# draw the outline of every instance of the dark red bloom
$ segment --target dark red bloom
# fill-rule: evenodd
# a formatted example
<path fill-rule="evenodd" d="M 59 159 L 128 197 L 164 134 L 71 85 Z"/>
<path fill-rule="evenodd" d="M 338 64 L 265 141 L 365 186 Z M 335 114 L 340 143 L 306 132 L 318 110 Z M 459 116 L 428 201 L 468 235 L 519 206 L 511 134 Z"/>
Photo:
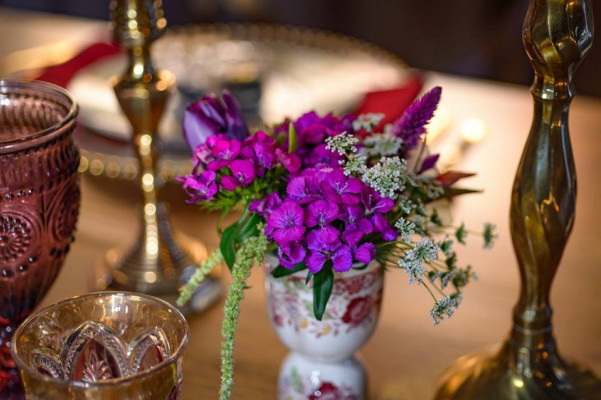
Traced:
<path fill-rule="evenodd" d="M 337 387 L 333 384 L 329 382 L 323 382 L 319 388 L 315 390 L 309 397 L 309 400 L 342 400 L 342 394 Z"/>
<path fill-rule="evenodd" d="M 342 316 L 342 321 L 348 324 L 353 325 L 360 325 L 369 315 L 371 311 L 373 304 L 373 298 L 369 295 L 367 296 L 359 297 L 354 299 L 347 305 L 347 309 L 343 317 Z"/>

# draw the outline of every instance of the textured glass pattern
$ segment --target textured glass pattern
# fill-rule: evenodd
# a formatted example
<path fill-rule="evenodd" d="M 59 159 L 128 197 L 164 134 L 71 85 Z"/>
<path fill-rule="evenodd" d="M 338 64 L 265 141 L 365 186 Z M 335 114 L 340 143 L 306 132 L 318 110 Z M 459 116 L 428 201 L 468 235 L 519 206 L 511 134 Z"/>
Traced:
<path fill-rule="evenodd" d="M 28 398 L 125 399 L 177 399 L 181 390 L 181 371 L 182 355 L 188 339 L 188 326 L 180 312 L 169 304 L 153 297 L 131 293 L 109 292 L 99 292 L 62 301 L 35 314 L 25 321 L 15 334 L 13 341 L 13 355 L 20 370 L 26 393 Z"/>
<path fill-rule="evenodd" d="M 72 140 L 72 134 L 76 124 L 77 107 L 71 96 L 59 87 L 41 82 L 31 82 L 0 80 L 0 392 L 9 393 L 19 390 L 15 366 L 10 354 L 10 340 L 15 329 L 42 299 L 57 276 L 72 241 L 77 220 L 80 202 L 80 193 L 77 171 L 79 160 L 79 152 Z"/>

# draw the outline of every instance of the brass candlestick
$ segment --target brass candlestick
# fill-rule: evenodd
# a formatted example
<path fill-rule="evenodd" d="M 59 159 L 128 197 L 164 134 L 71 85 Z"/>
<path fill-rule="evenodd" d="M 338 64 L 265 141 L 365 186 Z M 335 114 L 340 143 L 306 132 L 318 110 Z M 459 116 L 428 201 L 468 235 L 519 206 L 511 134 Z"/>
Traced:
<path fill-rule="evenodd" d="M 531 90 L 534 100 L 534 116 L 530 133 L 516 175 L 512 192 L 510 216 L 511 234 L 520 269 L 521 281 L 521 293 L 514 311 L 514 324 L 510 334 L 498 353 L 493 356 L 485 352 L 460 358 L 442 377 L 436 399 L 522 400 L 531 399 L 601 399 L 601 382 L 590 372 L 564 361 L 558 353 L 552 330 L 549 296 L 551 285 L 573 224 L 576 198 L 576 177 L 568 129 L 568 110 L 574 91 L 571 75 L 591 47 L 593 36 L 593 20 L 589 0 L 531 0 L 524 24 L 523 35 L 526 50 L 535 71 L 535 78 Z"/>
<path fill-rule="evenodd" d="M 128 66 L 123 75 L 114 82 L 114 90 L 119 103 L 133 130 L 133 142 L 139 162 L 139 174 L 143 196 L 142 222 L 139 235 L 133 246 L 120 257 L 107 257 L 100 282 L 100 288 L 141 292 L 157 296 L 174 304 L 178 296 L 178 288 L 184 278 L 181 274 L 189 274 L 196 266 L 192 259 L 178 244 L 174 238 L 165 205 L 157 196 L 162 183 L 157 168 L 159 153 L 157 128 L 175 82 L 174 76 L 166 71 L 157 71 L 153 66 L 150 56 L 150 47 L 153 41 L 159 37 L 166 27 L 166 22 L 162 12 L 160 0 L 116 0 L 111 3 L 112 16 L 115 41 L 126 50 L 129 60 Z M 202 309 L 219 295 L 220 287 L 215 279 L 208 279 L 189 304 L 196 310 Z"/>

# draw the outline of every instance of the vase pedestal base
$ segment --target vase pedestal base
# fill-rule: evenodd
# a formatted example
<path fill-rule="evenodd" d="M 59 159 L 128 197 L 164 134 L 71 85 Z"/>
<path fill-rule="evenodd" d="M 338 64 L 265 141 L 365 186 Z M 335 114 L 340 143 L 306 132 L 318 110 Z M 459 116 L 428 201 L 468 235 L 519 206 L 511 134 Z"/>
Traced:
<path fill-rule="evenodd" d="M 515 348 L 507 341 L 499 350 L 495 351 L 496 346 L 459 358 L 440 378 L 435 400 L 597 400 L 601 400 L 601 381 L 590 371 L 575 364 L 564 362 L 555 351 L 554 346 L 550 349 L 534 350 L 527 347 Z"/>
<path fill-rule="evenodd" d="M 354 357 L 338 362 L 331 363 L 316 361 L 294 352 L 290 352 L 281 366 L 278 381 L 278 400 L 302 400 L 337 399 L 341 400 L 352 399 L 365 399 L 367 392 L 367 382 L 365 370 L 359 360 Z"/>

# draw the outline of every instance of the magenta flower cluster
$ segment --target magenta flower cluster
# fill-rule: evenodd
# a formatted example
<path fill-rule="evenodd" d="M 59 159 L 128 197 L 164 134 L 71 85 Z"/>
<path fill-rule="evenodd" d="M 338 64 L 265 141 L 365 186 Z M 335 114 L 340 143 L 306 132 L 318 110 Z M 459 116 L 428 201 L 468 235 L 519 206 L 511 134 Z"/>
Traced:
<path fill-rule="evenodd" d="M 284 199 L 273 193 L 262 200 L 254 201 L 250 209 L 267 218 L 266 235 L 278 245 L 279 262 L 286 268 L 292 268 L 298 263 L 305 262 L 308 269 L 314 273 L 320 272 L 326 262 L 331 262 L 335 271 L 342 272 L 349 270 L 355 262 L 367 264 L 375 257 L 375 247 L 372 240 L 366 240 L 372 235 L 380 235 L 383 240 L 388 241 L 396 239 L 397 233 L 384 215 L 394 207 L 392 199 L 383 198 L 375 191 L 356 178 L 345 176 L 341 168 L 323 167 L 306 169 L 288 183 Z"/>
<path fill-rule="evenodd" d="M 342 160 L 342 156 L 326 149 L 325 139 L 346 132 L 353 132 L 352 123 L 356 117 L 350 114 L 340 118 L 330 114 L 320 117 L 316 112 L 312 111 L 304 114 L 295 121 L 293 123 L 297 136 L 297 153 L 302 161 L 302 168 L 324 165 L 339 166 L 338 160 Z M 283 137 L 283 141 L 287 144 L 287 136 L 290 122 L 289 120 L 275 128 L 275 132 Z"/>
<path fill-rule="evenodd" d="M 294 121 L 288 120 L 275 128 L 272 137 L 261 131 L 249 136 L 239 105 L 229 93 L 225 92 L 220 99 L 208 96 L 189 106 L 184 121 L 185 138 L 194 150 L 195 168 L 190 175 L 180 178 L 193 203 L 210 201 L 218 209 L 227 209 L 241 201 L 248 203 L 248 210 L 266 219 L 265 232 L 268 238 L 276 244 L 281 265 L 291 269 L 303 261 L 311 272 L 317 273 L 329 262 L 338 273 L 349 270 L 354 263 L 368 264 L 376 255 L 375 243 L 394 241 L 398 234 L 385 216 L 394 208 L 394 200 L 382 198 L 378 192 L 356 177 L 345 175 L 340 162 L 345 156 L 326 148 L 326 139 L 344 133 L 354 135 L 353 122 L 357 117 L 349 115 L 339 118 L 329 114 L 322 117 L 314 112 L 306 113 Z M 424 126 L 432 116 L 440 98 L 440 89 L 436 88 L 411 106 L 403 116 L 393 124 L 392 133 L 403 139 L 402 154 L 416 147 L 425 130 Z M 293 153 L 288 153 L 291 127 L 293 123 L 296 145 Z M 437 159 L 437 154 L 423 161 L 422 170 L 433 167 Z M 270 173 L 277 168 L 280 173 Z"/>
<path fill-rule="evenodd" d="M 197 147 L 194 153 L 195 167 L 193 173 L 181 178 L 184 188 L 190 196 L 189 202 L 193 203 L 210 200 L 221 190 L 234 191 L 238 188 L 245 188 L 255 181 L 257 177 L 261 178 L 265 177 L 266 172 L 281 165 L 292 174 L 300 169 L 300 158 L 295 154 L 289 154 L 283 150 L 275 139 L 260 131 L 255 134 L 247 137 L 242 141 L 224 134 L 217 134 L 208 137 L 205 143 Z"/>

